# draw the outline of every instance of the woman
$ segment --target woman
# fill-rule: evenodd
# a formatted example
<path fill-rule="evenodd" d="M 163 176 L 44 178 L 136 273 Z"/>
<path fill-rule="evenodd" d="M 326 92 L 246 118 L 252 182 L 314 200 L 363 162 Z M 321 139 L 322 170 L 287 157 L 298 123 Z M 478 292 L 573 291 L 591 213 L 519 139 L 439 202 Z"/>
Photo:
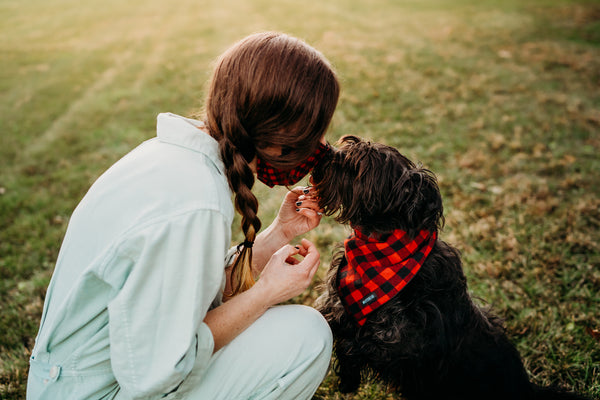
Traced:
<path fill-rule="evenodd" d="M 275 33 L 260 33 L 245 38 L 219 57 L 206 100 L 205 122 L 168 114 L 158 115 L 157 137 L 142 144 L 111 167 L 92 186 L 72 215 L 47 294 L 40 328 L 30 362 L 27 399 L 295 399 L 310 398 L 327 372 L 331 351 L 331 333 L 321 315 L 308 306 L 292 305 L 272 307 L 297 295 L 307 288 L 319 264 L 319 254 L 314 245 L 305 239 L 297 247 L 287 244 L 295 237 L 319 225 L 319 209 L 304 187 L 291 190 L 286 196 L 276 220 L 259 235 L 258 203 L 251 191 L 256 176 L 269 185 L 291 185 L 308 172 L 324 153 L 324 135 L 337 103 L 340 88 L 331 67 L 320 53 L 298 39 Z M 232 192 L 245 236 L 245 243 L 229 251 L 233 215 Z"/>

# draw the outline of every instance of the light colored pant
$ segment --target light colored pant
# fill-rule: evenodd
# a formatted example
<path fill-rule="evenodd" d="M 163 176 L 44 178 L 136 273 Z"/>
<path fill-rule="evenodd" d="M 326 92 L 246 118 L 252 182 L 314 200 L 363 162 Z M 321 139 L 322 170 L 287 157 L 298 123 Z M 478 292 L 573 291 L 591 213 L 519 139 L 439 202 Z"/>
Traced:
<path fill-rule="evenodd" d="M 238 400 L 261 399 L 267 400 L 310 399 L 324 378 L 329 366 L 332 349 L 332 334 L 324 318 L 314 308 L 298 305 L 283 305 L 271 308 L 230 343 L 212 356 L 204 372 L 193 370 L 177 390 L 166 396 L 164 400 Z M 66 382 L 67 377 L 71 382 L 71 392 L 68 386 L 54 387 L 54 392 L 44 390 L 45 382 L 51 379 L 53 363 L 37 360 L 32 362 L 28 387 L 28 398 L 55 400 L 64 399 L 99 399 L 132 400 L 115 384 L 111 392 L 81 395 L 81 383 L 98 378 L 92 375 L 80 376 L 69 375 L 65 370 L 61 376 L 61 380 Z M 108 378 L 101 376 L 97 379 L 110 380 L 111 375 L 109 371 Z"/>
<path fill-rule="evenodd" d="M 188 400 L 247 400 L 251 399 L 272 400 L 292 400 L 310 399 L 324 378 L 329 367 L 332 349 L 332 334 L 325 320 L 318 311 L 310 307 L 298 305 L 284 305 L 271 308 L 253 324 L 227 345 L 214 354 L 208 367 L 199 383 L 195 382 L 193 387 L 186 387 L 186 383 L 197 381 L 189 376 L 177 392 L 186 393 L 182 398 Z M 180 398 L 175 391 L 173 399 Z M 117 393 L 116 399 L 121 399 Z"/>
<path fill-rule="evenodd" d="M 324 378 L 329 366 L 332 349 L 332 334 L 324 318 L 313 308 L 297 305 L 276 306 L 269 310 L 258 320 L 229 344 L 213 355 L 208 370 L 200 384 L 189 399 L 222 399 L 226 400 L 249 399 L 310 399 Z"/>

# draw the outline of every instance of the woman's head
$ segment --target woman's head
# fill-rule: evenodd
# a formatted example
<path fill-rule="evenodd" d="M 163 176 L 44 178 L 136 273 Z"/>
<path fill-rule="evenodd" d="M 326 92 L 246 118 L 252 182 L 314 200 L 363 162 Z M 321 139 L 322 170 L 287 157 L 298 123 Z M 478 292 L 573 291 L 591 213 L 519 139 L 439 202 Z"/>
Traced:
<path fill-rule="evenodd" d="M 236 43 L 219 58 L 212 79 L 206 104 L 206 115 L 209 129 L 219 140 L 222 135 L 232 141 L 247 162 L 251 162 L 256 156 L 279 168 L 291 168 L 299 164 L 313 153 L 328 127 L 339 98 L 339 84 L 331 66 L 322 54 L 299 39 L 281 33 L 265 32 L 251 35 Z M 265 149 L 280 146 L 284 154 L 271 154 Z"/>
<path fill-rule="evenodd" d="M 242 216 L 242 227 L 247 241 L 252 242 L 261 225 L 257 215 L 258 203 L 251 191 L 255 179 L 250 164 L 256 157 L 276 168 L 287 170 L 301 164 L 315 152 L 331 120 L 339 95 L 339 84 L 332 68 L 322 54 L 302 41 L 284 34 L 272 32 L 265 32 L 251 35 L 236 43 L 218 59 L 212 78 L 205 106 L 206 124 L 212 136 L 219 141 L 221 157 L 225 165 L 228 181 L 235 194 L 235 206 Z M 252 279 L 245 277 L 249 284 Z"/>
<path fill-rule="evenodd" d="M 311 178 L 319 197 L 319 205 L 327 215 L 336 215 L 336 221 L 343 223 L 348 223 L 366 233 L 388 233 L 396 229 L 405 230 L 412 236 L 422 230 L 436 231 L 442 227 L 444 222 L 442 200 L 435 176 L 430 171 L 415 164 L 392 147 L 381 144 L 364 141 L 355 136 L 345 136 L 338 141 L 339 147 L 330 154 L 327 161 L 318 164 L 313 171 Z"/>

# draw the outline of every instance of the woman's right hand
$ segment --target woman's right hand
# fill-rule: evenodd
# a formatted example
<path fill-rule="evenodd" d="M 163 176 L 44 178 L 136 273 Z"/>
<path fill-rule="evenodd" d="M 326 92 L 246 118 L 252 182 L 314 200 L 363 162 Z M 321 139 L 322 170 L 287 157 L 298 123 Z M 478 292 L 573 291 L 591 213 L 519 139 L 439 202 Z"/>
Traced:
<path fill-rule="evenodd" d="M 315 245 L 304 238 L 299 246 L 286 245 L 276 251 L 265 266 L 258 280 L 253 289 L 258 290 L 262 290 L 265 297 L 271 306 L 290 299 L 302 293 L 310 284 L 320 264 L 320 255 Z M 298 255 L 304 258 L 302 260 L 298 260 L 293 257 Z"/>
<path fill-rule="evenodd" d="M 266 310 L 272 306 L 290 299 L 302 293 L 310 284 L 320 262 L 320 256 L 315 246 L 309 241 L 304 239 L 299 246 L 286 245 L 275 252 L 265 266 L 259 279 L 253 287 L 246 291 L 234 296 L 228 301 L 208 312 L 203 320 L 209 327 L 213 335 L 214 345 L 214 351 L 217 351 L 232 340 L 261 316 Z M 301 260 L 295 259 L 297 255 L 305 258 Z"/>

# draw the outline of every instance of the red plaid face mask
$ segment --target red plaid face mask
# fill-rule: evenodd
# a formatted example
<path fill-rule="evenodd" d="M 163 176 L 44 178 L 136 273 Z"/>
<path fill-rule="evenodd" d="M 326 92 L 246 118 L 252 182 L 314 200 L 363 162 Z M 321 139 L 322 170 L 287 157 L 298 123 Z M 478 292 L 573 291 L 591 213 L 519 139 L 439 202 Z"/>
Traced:
<path fill-rule="evenodd" d="M 346 258 L 338 273 L 338 292 L 346 310 L 357 322 L 361 327 L 366 321 L 367 315 L 384 304 L 400 292 L 415 275 L 430 253 L 437 239 L 437 232 L 421 231 L 414 239 L 410 239 L 405 231 L 397 230 L 390 234 L 384 236 L 379 240 L 366 236 L 355 229 L 354 235 L 345 241 Z"/>
<path fill-rule="evenodd" d="M 282 170 L 275 167 L 258 157 L 257 158 L 257 178 L 267 186 L 272 187 L 276 185 L 287 186 L 295 184 L 308 174 L 323 158 L 330 150 L 330 146 L 319 142 L 319 145 L 313 154 L 301 164 L 289 170 Z"/>

